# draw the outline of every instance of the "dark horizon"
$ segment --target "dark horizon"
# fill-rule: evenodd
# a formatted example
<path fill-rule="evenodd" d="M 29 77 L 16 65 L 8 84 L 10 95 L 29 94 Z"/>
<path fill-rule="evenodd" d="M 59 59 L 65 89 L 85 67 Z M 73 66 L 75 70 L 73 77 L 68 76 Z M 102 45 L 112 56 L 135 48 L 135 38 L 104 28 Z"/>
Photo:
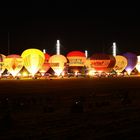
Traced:
<path fill-rule="evenodd" d="M 139 54 L 140 50 L 140 45 L 139 41 L 140 31 L 138 19 L 139 15 L 137 9 L 127 8 L 92 8 L 86 9 L 79 8 L 71 9 L 61 9 L 59 10 L 54 7 L 46 10 L 36 11 L 34 9 L 24 8 L 18 9 L 20 8 L 10 9 L 7 13 L 7 9 L 2 9 L 6 14 L 0 16 L 2 21 L 0 25 L 1 29 L 0 36 L 0 52 L 7 55 L 8 43 L 8 31 L 10 34 L 10 54 L 15 53 L 21 54 L 25 49 L 32 48 L 37 48 L 41 50 L 45 48 L 48 54 L 54 54 L 55 50 L 56 40 L 59 39 L 62 45 L 61 53 L 66 55 L 69 51 L 76 50 L 85 51 L 83 50 L 88 50 L 90 55 L 97 52 L 111 53 L 112 42 L 116 42 L 118 49 L 120 54 L 130 51 Z"/>

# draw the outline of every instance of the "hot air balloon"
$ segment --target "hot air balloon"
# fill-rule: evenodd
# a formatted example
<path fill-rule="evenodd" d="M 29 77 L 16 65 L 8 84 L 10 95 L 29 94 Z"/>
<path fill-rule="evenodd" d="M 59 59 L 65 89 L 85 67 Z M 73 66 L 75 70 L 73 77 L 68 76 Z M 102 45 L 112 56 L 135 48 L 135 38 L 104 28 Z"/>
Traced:
<path fill-rule="evenodd" d="M 44 54 L 45 56 L 45 60 L 42 66 L 39 71 L 42 75 L 43 77 L 44 75 L 50 68 L 49 60 L 50 56 L 50 55 L 46 53 Z"/>
<path fill-rule="evenodd" d="M 5 57 L 7 58 L 4 59 L 4 63 L 5 67 L 8 71 L 9 72 L 11 73 L 14 78 L 22 68 L 23 66 L 23 60 L 21 56 L 20 55 L 12 54 Z"/>
<path fill-rule="evenodd" d="M 116 63 L 113 69 L 114 69 L 114 71 L 118 72 L 116 73 L 121 73 L 125 68 L 127 65 L 127 60 L 124 56 L 118 55 L 116 57 L 115 55 Z"/>
<path fill-rule="evenodd" d="M 128 75 L 130 75 L 132 71 L 135 67 L 137 63 L 137 55 L 133 53 L 129 52 L 126 53 L 122 55 L 125 56 L 127 59 L 128 63 L 125 69 L 127 71 Z"/>
<path fill-rule="evenodd" d="M 45 58 L 44 54 L 41 50 L 32 48 L 33 49 L 28 49 L 23 52 L 21 56 L 22 56 L 24 64 L 24 67 L 32 74 L 33 78 L 34 76 L 39 70 L 42 66 L 44 62 Z"/>
<path fill-rule="evenodd" d="M 71 72 L 78 73 L 76 72 L 81 72 L 82 68 L 84 68 L 86 60 L 86 57 L 84 52 L 78 51 L 72 51 L 68 53 L 67 56 L 67 57 L 69 61 L 69 71 Z"/>
<path fill-rule="evenodd" d="M 0 54 L 0 77 L 3 72 L 4 72 L 5 68 L 4 64 L 4 60 L 6 56 L 2 54 Z"/>
<path fill-rule="evenodd" d="M 65 65 L 67 62 L 67 60 L 65 56 L 61 55 L 54 55 L 50 57 L 49 62 L 51 67 L 58 76 L 63 72 Z"/>
<path fill-rule="evenodd" d="M 140 56 L 137 56 L 138 62 L 137 60 L 136 68 L 139 73 L 140 73 Z"/>
<path fill-rule="evenodd" d="M 91 63 L 91 67 L 93 68 L 98 72 L 107 72 L 108 70 L 109 65 L 111 61 L 111 59 L 109 55 L 105 54 L 94 54 L 90 57 Z"/>

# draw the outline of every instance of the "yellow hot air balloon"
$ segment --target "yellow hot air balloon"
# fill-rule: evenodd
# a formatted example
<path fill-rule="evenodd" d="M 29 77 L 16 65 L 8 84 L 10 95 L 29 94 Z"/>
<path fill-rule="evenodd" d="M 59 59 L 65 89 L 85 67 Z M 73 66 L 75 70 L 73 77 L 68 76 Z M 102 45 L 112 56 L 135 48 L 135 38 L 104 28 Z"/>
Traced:
<path fill-rule="evenodd" d="M 4 59 L 4 63 L 5 67 L 8 71 L 9 72 L 11 73 L 14 78 L 22 68 L 23 66 L 23 60 L 21 56 L 20 55 L 12 54 L 13 55 L 9 55 Z"/>
<path fill-rule="evenodd" d="M 50 57 L 49 62 L 51 67 L 58 76 L 63 72 L 65 65 L 67 61 L 66 57 L 62 55 L 54 55 Z"/>
<path fill-rule="evenodd" d="M 33 49 L 28 49 L 23 52 L 21 56 L 22 56 L 25 68 L 31 73 L 33 77 L 34 77 L 34 76 L 42 66 L 44 62 L 45 58 L 44 54 L 41 50 L 32 48 Z"/>
<path fill-rule="evenodd" d="M 114 71 L 116 71 L 118 73 L 120 73 L 126 68 L 127 64 L 127 60 L 124 56 L 118 55 L 116 57 L 115 55 L 116 62 L 114 68 L 113 67 Z"/>
<path fill-rule="evenodd" d="M 5 69 L 4 60 L 6 56 L 2 54 L 0 54 L 0 77 L 1 75 L 4 71 Z"/>
<path fill-rule="evenodd" d="M 140 56 L 137 56 L 138 61 L 137 62 L 136 68 L 139 73 L 140 73 Z"/>

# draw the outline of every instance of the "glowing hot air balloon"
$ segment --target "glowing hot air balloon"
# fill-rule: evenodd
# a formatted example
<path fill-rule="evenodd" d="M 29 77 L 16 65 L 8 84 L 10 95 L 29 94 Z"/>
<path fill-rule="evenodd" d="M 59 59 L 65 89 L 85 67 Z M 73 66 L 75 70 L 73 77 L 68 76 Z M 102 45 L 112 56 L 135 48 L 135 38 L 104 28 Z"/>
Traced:
<path fill-rule="evenodd" d="M 9 72 L 11 73 L 14 78 L 22 68 L 23 66 L 23 60 L 21 56 L 19 55 L 13 54 L 11 55 L 6 56 L 5 60 L 4 58 L 4 63 L 5 67 L 8 71 Z"/>
<path fill-rule="evenodd" d="M 50 57 L 49 62 L 51 67 L 58 76 L 63 72 L 65 65 L 67 61 L 66 57 L 62 55 L 54 55 Z"/>
<path fill-rule="evenodd" d="M 86 57 L 84 52 L 78 51 L 72 51 L 68 53 L 67 56 L 67 57 L 69 61 L 69 71 L 72 72 L 76 73 L 81 71 L 82 69 L 83 68 L 84 68 L 86 60 Z"/>
<path fill-rule="evenodd" d="M 116 73 L 121 73 L 125 68 L 127 65 L 127 60 L 124 56 L 118 55 L 116 57 L 115 55 L 116 63 L 113 69 L 114 69 L 114 71 L 118 72 Z"/>
<path fill-rule="evenodd" d="M 140 73 L 140 56 L 137 56 L 138 61 L 137 62 L 136 68 L 139 73 Z"/>
<path fill-rule="evenodd" d="M 92 68 L 93 68 L 98 72 L 107 72 L 108 70 L 109 65 L 111 61 L 111 59 L 109 55 L 105 54 L 93 54 L 90 59 L 91 60 L 91 64 Z"/>
<path fill-rule="evenodd" d="M 3 72 L 4 72 L 5 68 L 4 64 L 4 60 L 6 56 L 2 54 L 0 54 L 0 77 Z"/>
<path fill-rule="evenodd" d="M 49 70 L 50 66 L 49 61 L 50 55 L 46 53 L 43 55 L 45 55 L 45 59 L 44 63 L 39 71 L 42 75 L 43 77 L 45 73 Z"/>
<path fill-rule="evenodd" d="M 41 50 L 37 49 L 33 49 L 35 48 L 31 49 L 28 49 L 23 52 L 21 56 L 22 56 L 25 68 L 29 71 L 32 75 L 33 76 L 37 73 L 42 66 L 44 62 L 45 58 L 44 54 Z"/>
<path fill-rule="evenodd" d="M 125 69 L 127 71 L 128 75 L 130 75 L 132 71 L 135 67 L 137 63 L 137 55 L 133 53 L 129 52 L 126 53 L 122 55 L 125 56 L 127 59 L 128 63 Z"/>

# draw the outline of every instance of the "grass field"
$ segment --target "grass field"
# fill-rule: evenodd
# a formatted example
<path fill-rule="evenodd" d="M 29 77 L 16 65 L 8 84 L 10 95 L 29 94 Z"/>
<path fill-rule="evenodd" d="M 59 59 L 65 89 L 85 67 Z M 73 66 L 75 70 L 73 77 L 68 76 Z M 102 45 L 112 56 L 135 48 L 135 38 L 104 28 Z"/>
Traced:
<path fill-rule="evenodd" d="M 0 140 L 46 140 L 69 140 L 73 139 L 82 140 L 101 140 L 105 139 L 112 140 L 124 139 L 131 140 L 140 140 L 140 134 L 139 132 L 140 128 L 140 77 L 121 77 L 119 78 L 85 78 L 53 79 L 46 79 L 38 80 L 40 79 L 30 80 L 0 80 Z"/>

